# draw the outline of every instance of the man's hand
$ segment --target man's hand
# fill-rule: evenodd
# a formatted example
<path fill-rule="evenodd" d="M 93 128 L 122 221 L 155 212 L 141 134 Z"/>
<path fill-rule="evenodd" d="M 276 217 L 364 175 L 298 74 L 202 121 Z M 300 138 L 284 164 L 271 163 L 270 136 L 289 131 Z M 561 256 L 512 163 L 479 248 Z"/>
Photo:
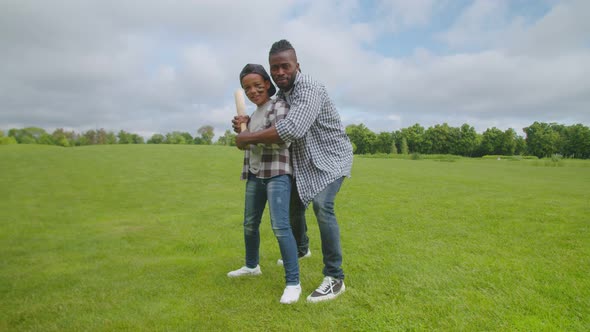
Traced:
<path fill-rule="evenodd" d="M 249 116 L 245 115 L 241 116 L 234 116 L 234 118 L 232 120 L 232 125 L 234 132 L 239 134 L 240 132 L 240 127 L 242 123 L 248 123 L 250 119 Z"/>
<path fill-rule="evenodd" d="M 247 149 L 249 146 L 249 144 L 245 143 L 246 136 L 250 133 L 246 131 L 246 132 L 241 133 L 236 136 L 236 146 L 241 150 Z"/>

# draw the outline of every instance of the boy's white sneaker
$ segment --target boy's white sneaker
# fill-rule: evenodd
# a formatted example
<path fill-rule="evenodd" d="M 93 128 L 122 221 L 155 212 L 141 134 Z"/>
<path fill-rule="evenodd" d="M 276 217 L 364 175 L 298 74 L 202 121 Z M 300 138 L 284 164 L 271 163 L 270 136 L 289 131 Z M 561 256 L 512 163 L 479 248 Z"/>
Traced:
<path fill-rule="evenodd" d="M 227 274 L 228 277 L 235 277 L 250 276 L 254 276 L 262 274 L 259 264 L 254 268 L 249 268 L 246 266 L 244 266 L 237 270 L 232 271 Z"/>
<path fill-rule="evenodd" d="M 286 286 L 286 287 L 282 296 L 280 300 L 280 303 L 285 304 L 291 304 L 297 302 L 301 294 L 301 287 L 299 283 L 298 285 Z"/>

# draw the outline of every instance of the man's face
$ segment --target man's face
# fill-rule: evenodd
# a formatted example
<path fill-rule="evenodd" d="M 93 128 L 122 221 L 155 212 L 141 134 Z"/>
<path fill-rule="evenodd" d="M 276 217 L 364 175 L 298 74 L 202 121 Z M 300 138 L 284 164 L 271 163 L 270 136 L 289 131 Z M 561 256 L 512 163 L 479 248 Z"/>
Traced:
<path fill-rule="evenodd" d="M 269 58 L 270 73 L 276 85 L 283 91 L 289 91 L 293 85 L 296 77 L 296 73 L 299 69 L 299 64 L 297 63 L 297 59 L 293 50 L 288 50 L 271 55 Z"/>

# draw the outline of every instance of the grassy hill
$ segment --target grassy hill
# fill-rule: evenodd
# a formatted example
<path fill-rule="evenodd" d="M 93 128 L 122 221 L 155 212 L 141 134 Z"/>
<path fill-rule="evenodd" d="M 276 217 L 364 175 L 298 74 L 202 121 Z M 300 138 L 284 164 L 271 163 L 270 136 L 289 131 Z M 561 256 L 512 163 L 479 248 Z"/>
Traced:
<path fill-rule="evenodd" d="M 283 269 L 275 264 L 280 254 L 266 213 L 262 228 L 261 258 L 262 276 L 249 279 L 228 279 L 225 273 L 244 264 L 242 224 L 244 185 L 239 179 L 242 153 L 234 148 L 214 146 L 145 145 L 92 146 L 75 148 L 26 145 L 0 146 L 0 331 L 182 330 L 270 330 L 299 331 L 372 330 L 548 330 L 587 331 L 590 327 L 590 162 L 561 162 L 567 167 L 554 167 L 541 161 L 458 159 L 409 160 L 354 157 L 353 177 L 345 181 L 337 200 L 337 213 L 341 227 L 347 290 L 343 296 L 329 303 L 307 304 L 304 297 L 320 283 L 322 264 L 319 236 L 313 212 L 308 210 L 312 257 L 301 262 L 303 298 L 291 307 L 277 303 L 284 287 Z"/>

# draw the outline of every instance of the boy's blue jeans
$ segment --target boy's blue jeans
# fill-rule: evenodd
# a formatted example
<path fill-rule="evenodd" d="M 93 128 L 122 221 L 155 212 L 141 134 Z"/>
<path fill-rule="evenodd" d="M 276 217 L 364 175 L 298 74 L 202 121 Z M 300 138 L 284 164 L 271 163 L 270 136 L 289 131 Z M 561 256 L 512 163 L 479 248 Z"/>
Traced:
<path fill-rule="evenodd" d="M 288 175 L 281 175 L 266 179 L 260 179 L 250 173 L 246 185 L 245 201 L 244 224 L 244 234 L 246 254 L 246 266 L 250 268 L 256 267 L 259 263 L 259 255 L 260 237 L 259 228 L 267 200 L 268 202 L 272 229 L 277 239 L 279 245 L 285 271 L 286 285 L 295 285 L 299 284 L 299 269 L 297 251 L 297 246 L 294 238 L 289 219 L 291 187 L 291 177 Z"/>
<path fill-rule="evenodd" d="M 344 273 L 341 267 L 342 263 L 342 252 L 341 248 L 339 226 L 337 222 L 334 210 L 334 203 L 336 195 L 339 191 L 345 177 L 337 178 L 322 191 L 313 198 L 313 207 L 318 224 L 320 232 L 324 267 L 323 272 L 324 276 L 329 276 L 340 279 L 344 279 Z M 298 255 L 302 256 L 306 254 L 309 247 L 309 239 L 307 235 L 307 227 L 305 215 L 305 208 L 297 193 L 296 184 L 294 184 L 291 197 L 291 210 L 290 214 L 291 224 L 298 248 Z"/>

